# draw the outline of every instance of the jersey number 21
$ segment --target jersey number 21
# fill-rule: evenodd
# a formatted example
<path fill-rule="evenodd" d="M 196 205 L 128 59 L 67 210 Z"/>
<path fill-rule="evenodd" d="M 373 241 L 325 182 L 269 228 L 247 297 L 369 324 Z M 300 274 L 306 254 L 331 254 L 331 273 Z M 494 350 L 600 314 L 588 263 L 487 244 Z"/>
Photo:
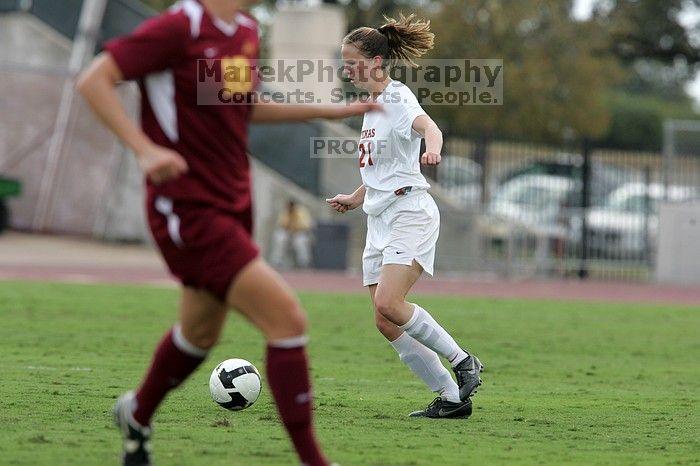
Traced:
<path fill-rule="evenodd" d="M 360 154 L 359 162 L 360 168 L 364 168 L 366 165 L 373 166 L 374 164 L 371 157 L 371 142 L 367 142 L 365 147 L 365 143 L 361 143 L 359 146 Z M 367 159 L 367 163 L 365 163 L 365 156 Z"/>

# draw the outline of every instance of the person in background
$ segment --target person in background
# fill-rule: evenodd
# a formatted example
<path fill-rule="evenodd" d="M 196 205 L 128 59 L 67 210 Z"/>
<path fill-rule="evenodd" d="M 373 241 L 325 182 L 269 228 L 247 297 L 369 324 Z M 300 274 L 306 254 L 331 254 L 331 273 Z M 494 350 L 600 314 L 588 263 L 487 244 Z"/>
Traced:
<path fill-rule="evenodd" d="M 302 205 L 298 204 L 295 200 L 290 199 L 287 204 L 286 208 L 280 212 L 277 221 L 277 228 L 273 235 L 273 239 L 271 257 L 271 264 L 279 267 L 284 265 L 290 241 L 294 252 L 294 262 L 298 267 L 305 268 L 311 266 L 311 254 L 313 219 L 306 208 Z"/>

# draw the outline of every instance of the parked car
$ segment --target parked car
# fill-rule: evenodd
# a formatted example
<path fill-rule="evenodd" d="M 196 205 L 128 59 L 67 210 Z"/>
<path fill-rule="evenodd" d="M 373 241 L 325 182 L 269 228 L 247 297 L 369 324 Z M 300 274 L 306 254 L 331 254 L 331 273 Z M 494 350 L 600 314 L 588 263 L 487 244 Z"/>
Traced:
<path fill-rule="evenodd" d="M 482 188 L 481 184 L 482 170 L 481 166 L 467 157 L 453 156 L 448 155 L 443 158 L 440 164 L 437 168 L 437 181 L 440 188 L 451 198 L 464 206 L 477 206 L 481 202 Z"/>
<path fill-rule="evenodd" d="M 493 197 L 488 209 L 488 214 L 495 218 L 521 224 L 550 233 L 554 236 L 561 237 L 566 234 L 571 209 L 575 208 L 579 192 L 578 183 L 566 177 L 547 175 L 523 175 L 514 178 L 503 184 Z"/>
<path fill-rule="evenodd" d="M 670 185 L 667 191 L 663 184 L 656 183 L 648 184 L 634 182 L 624 184 L 611 193 L 601 207 L 590 209 L 587 215 L 587 223 L 589 251 L 596 255 L 607 257 L 619 257 L 640 258 L 647 257 L 656 243 L 658 232 L 658 206 L 660 201 L 683 202 L 700 198 L 700 193 L 696 187 Z"/>
<path fill-rule="evenodd" d="M 512 180 L 525 175 L 546 175 L 566 178 L 578 183 L 583 183 L 583 157 L 578 154 L 559 154 L 555 159 L 532 160 L 507 172 L 499 177 L 499 185 L 503 185 Z M 601 205 L 607 195 L 623 183 L 630 180 L 641 179 L 642 174 L 633 172 L 627 169 L 608 163 L 592 160 L 590 167 L 591 184 L 590 205 Z M 581 201 L 576 201 L 581 205 Z"/>

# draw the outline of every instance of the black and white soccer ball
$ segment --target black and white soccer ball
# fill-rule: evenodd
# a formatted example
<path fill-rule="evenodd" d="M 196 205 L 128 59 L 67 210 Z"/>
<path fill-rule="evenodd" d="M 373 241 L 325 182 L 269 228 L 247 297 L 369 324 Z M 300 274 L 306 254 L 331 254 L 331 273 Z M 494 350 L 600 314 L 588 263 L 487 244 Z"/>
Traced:
<path fill-rule="evenodd" d="M 234 358 L 226 360 L 217 365 L 210 376 L 209 385 L 211 395 L 214 401 L 224 408 L 233 411 L 241 410 L 250 407 L 259 397 L 261 390 L 261 379 L 258 371 L 254 365 L 247 360 Z"/>

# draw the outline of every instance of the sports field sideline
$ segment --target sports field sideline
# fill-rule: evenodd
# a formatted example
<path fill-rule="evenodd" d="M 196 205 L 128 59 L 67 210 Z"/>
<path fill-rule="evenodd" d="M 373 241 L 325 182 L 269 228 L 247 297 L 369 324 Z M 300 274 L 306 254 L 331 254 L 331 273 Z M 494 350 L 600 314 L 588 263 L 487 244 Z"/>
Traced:
<path fill-rule="evenodd" d="M 13 232 L 0 237 L 0 280 L 12 279 L 85 283 L 134 283 L 159 286 L 175 286 L 154 250 L 149 246 L 112 244 L 81 238 L 27 234 Z M 417 294 L 537 299 L 556 299 L 601 302 L 632 302 L 700 306 L 700 287 L 627 282 L 525 280 L 521 281 L 505 281 L 490 277 L 442 275 L 438 274 L 436 279 L 421 279 L 413 289 Z M 282 274 L 295 289 L 313 291 L 333 291 L 365 294 L 359 274 L 313 271 L 289 271 Z"/>

